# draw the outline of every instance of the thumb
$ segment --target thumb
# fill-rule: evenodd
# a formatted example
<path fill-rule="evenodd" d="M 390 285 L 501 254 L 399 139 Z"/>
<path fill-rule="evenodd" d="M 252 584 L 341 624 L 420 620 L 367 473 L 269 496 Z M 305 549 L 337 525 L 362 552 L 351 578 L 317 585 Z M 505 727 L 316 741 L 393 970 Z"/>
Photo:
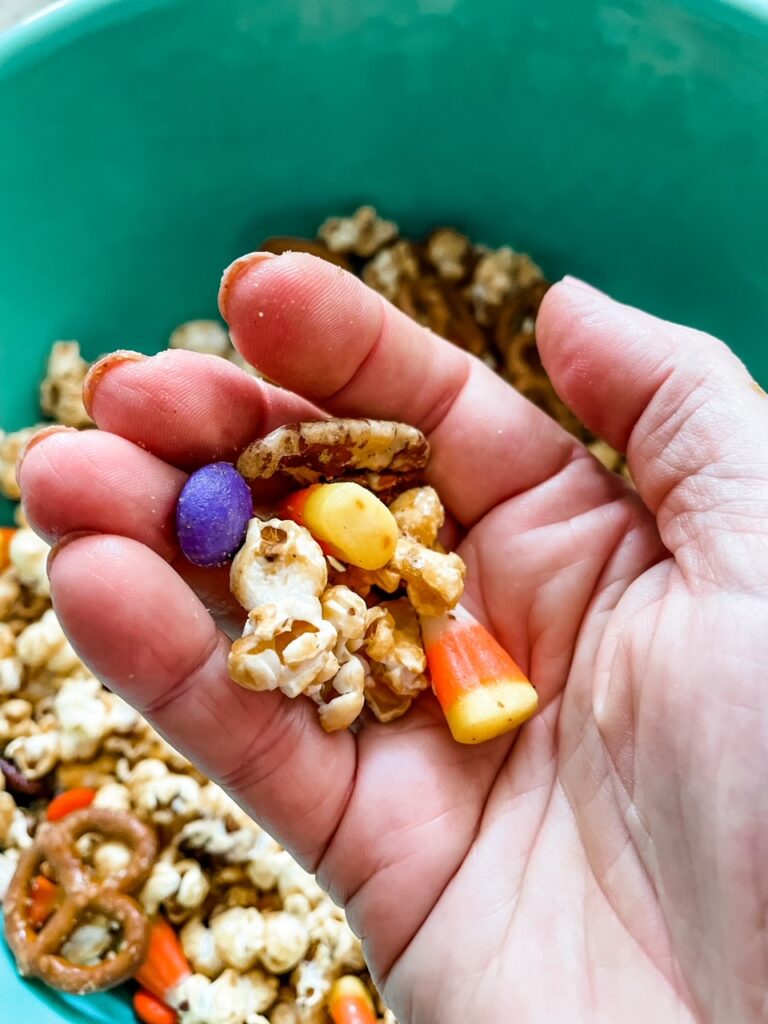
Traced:
<path fill-rule="evenodd" d="M 768 398 L 740 361 L 722 342 L 695 330 L 666 322 L 614 301 L 583 283 L 567 278 L 548 291 L 537 319 L 537 337 L 543 363 L 559 395 L 593 432 L 627 455 L 630 472 L 643 500 L 656 516 L 663 543 L 675 556 L 686 578 L 751 589 L 768 587 Z"/>

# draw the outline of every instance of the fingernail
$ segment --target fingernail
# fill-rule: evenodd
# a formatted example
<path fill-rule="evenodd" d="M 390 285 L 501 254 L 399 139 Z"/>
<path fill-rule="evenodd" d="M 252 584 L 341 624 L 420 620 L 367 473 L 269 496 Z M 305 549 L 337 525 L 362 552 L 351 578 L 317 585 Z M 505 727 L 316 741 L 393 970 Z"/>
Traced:
<path fill-rule="evenodd" d="M 278 258 L 278 254 L 269 252 L 253 252 L 244 255 L 235 260 L 225 269 L 221 280 L 218 297 L 219 311 L 226 322 L 227 318 L 227 307 L 231 291 L 235 283 L 245 272 L 263 262 L 273 259 Z"/>
<path fill-rule="evenodd" d="M 606 299 L 610 297 L 607 294 L 584 281 L 576 277 L 567 274 L 562 280 L 562 284 L 578 289 L 594 296 Z"/>
<path fill-rule="evenodd" d="M 16 482 L 20 485 L 20 472 L 22 463 L 31 449 L 52 435 L 59 433 L 78 433 L 76 428 L 58 424 L 53 424 L 42 429 L 29 438 L 22 448 L 16 460 L 15 467 Z"/>
<path fill-rule="evenodd" d="M 74 531 L 67 534 L 54 544 L 48 553 L 46 571 L 49 576 L 51 567 L 55 559 L 65 547 L 77 540 L 92 536 L 98 536 L 97 531 Z"/>
<path fill-rule="evenodd" d="M 118 350 L 101 358 L 91 366 L 84 379 L 82 387 L 82 393 L 83 403 L 89 416 L 93 417 L 92 406 L 96 391 L 104 376 L 117 366 L 128 362 L 140 362 L 146 360 L 147 356 L 141 353 L 129 350 Z"/>

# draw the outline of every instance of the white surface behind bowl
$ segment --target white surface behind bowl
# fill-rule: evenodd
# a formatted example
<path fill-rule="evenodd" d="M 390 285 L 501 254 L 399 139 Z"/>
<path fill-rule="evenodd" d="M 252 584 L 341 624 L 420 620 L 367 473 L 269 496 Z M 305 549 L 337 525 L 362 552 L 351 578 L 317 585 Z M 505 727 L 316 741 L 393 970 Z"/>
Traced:
<path fill-rule="evenodd" d="M 0 0 L 0 31 L 4 31 L 23 19 L 46 6 L 48 0 Z"/>

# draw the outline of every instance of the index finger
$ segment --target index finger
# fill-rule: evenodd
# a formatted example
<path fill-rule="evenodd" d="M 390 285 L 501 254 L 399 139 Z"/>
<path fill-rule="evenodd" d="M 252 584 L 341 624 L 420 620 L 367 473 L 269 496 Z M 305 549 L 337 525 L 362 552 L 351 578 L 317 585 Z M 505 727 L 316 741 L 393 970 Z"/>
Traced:
<path fill-rule="evenodd" d="M 407 317 L 354 276 L 318 258 L 302 253 L 269 254 L 255 253 L 234 262 L 225 273 L 220 290 L 220 307 L 238 351 L 265 375 L 337 415 L 368 416 L 407 421 L 429 434 L 433 455 L 429 471 L 451 512 L 465 525 L 471 525 L 491 507 L 549 478 L 582 450 L 576 440 L 480 362 Z"/>

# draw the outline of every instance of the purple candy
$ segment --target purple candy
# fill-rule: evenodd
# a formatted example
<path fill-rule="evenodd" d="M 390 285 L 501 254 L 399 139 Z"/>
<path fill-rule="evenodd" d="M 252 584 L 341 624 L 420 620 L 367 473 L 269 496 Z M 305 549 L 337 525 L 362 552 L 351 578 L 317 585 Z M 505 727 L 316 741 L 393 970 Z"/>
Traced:
<path fill-rule="evenodd" d="M 176 512 L 177 535 L 182 552 L 191 563 L 203 567 L 214 567 L 226 564 L 242 544 L 249 520 L 253 517 L 251 493 L 245 480 L 231 464 L 221 462 L 204 466 L 190 476 L 179 497 Z"/>

